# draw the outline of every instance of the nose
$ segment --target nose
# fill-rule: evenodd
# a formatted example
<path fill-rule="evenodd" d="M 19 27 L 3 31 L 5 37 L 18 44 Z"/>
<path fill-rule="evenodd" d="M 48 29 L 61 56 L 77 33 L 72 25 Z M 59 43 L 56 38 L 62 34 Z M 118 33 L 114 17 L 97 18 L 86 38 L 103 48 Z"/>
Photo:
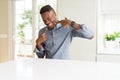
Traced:
<path fill-rule="evenodd" d="M 49 23 L 51 22 L 47 20 L 45 23 L 47 25 L 51 24 Z"/>

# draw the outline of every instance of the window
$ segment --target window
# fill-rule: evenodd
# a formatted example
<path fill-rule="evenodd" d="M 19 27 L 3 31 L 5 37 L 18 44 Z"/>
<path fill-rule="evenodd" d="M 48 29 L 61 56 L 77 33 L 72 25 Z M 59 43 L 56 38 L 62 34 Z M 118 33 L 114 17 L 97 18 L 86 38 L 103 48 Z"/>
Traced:
<path fill-rule="evenodd" d="M 99 11 L 98 26 L 98 54 L 120 54 L 120 9 L 116 8 L 118 7 L 111 8 L 109 7 L 113 7 L 114 2 L 113 5 L 110 1 L 110 3 L 105 2 L 107 1 L 99 0 L 101 2 L 97 3 L 99 4 Z M 116 1 L 115 3 L 117 3 Z"/>
<path fill-rule="evenodd" d="M 34 56 L 33 52 L 35 45 L 35 41 L 38 36 L 38 32 L 40 28 L 44 27 L 44 24 L 40 15 L 39 12 L 40 9 L 43 5 L 48 4 L 50 5 L 56 10 L 57 3 L 56 0 L 15 0 L 15 16 L 14 14 L 15 18 L 14 22 L 15 24 L 14 23 L 15 27 L 15 44 L 14 42 L 15 48 L 15 58 L 22 57 L 32 57 Z"/>

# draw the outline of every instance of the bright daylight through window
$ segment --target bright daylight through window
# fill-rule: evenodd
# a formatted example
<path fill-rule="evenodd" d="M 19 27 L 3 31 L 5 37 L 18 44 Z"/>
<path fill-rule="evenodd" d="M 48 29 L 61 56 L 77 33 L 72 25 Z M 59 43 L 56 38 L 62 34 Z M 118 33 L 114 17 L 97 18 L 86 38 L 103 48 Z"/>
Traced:
<path fill-rule="evenodd" d="M 32 57 L 34 56 L 33 52 L 35 40 L 37 38 L 39 29 L 45 26 L 44 25 L 44 24 L 39 13 L 40 8 L 44 5 L 47 4 L 51 5 L 56 11 L 56 8 L 57 4 L 56 0 L 15 0 L 15 10 L 14 8 L 15 12 L 15 45 L 14 43 L 15 47 L 15 58 L 22 57 Z"/>
<path fill-rule="evenodd" d="M 99 11 L 98 26 L 98 54 L 120 54 L 120 10 L 116 10 L 116 7 L 112 9 L 113 8 L 109 8 L 111 9 L 108 8 L 112 6 L 107 5 L 108 4 L 110 3 L 105 3 L 107 4 L 105 5 L 104 6 L 105 2 L 104 1 L 98 4 L 100 5 L 99 8 L 100 6 Z M 105 7 L 107 6 L 107 8 Z"/>

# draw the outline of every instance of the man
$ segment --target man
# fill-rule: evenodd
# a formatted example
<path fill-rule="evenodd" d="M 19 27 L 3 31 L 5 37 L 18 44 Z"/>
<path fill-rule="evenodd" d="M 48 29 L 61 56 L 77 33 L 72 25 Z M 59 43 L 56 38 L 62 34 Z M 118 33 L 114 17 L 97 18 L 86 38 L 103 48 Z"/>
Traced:
<path fill-rule="evenodd" d="M 93 32 L 86 27 L 85 25 L 81 24 L 79 24 L 73 21 L 66 18 L 64 20 L 58 21 L 56 15 L 56 14 L 53 8 L 49 5 L 46 5 L 41 8 L 40 13 L 44 22 L 44 24 L 47 26 L 45 27 L 39 31 L 39 33 L 38 37 L 36 41 L 36 47 L 35 51 L 38 57 L 41 58 L 45 57 L 51 59 L 70 59 L 69 54 L 69 47 L 73 37 L 79 37 L 88 39 L 92 39 L 93 37 Z"/>

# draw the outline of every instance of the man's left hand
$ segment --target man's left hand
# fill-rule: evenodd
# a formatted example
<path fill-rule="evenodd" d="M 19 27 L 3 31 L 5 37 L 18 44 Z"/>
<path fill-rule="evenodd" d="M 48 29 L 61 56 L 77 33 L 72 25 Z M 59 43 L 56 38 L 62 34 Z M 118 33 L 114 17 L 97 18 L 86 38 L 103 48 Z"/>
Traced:
<path fill-rule="evenodd" d="M 65 19 L 60 21 L 59 21 L 64 28 L 65 28 L 71 25 L 71 20 L 70 20 L 65 17 Z"/>

